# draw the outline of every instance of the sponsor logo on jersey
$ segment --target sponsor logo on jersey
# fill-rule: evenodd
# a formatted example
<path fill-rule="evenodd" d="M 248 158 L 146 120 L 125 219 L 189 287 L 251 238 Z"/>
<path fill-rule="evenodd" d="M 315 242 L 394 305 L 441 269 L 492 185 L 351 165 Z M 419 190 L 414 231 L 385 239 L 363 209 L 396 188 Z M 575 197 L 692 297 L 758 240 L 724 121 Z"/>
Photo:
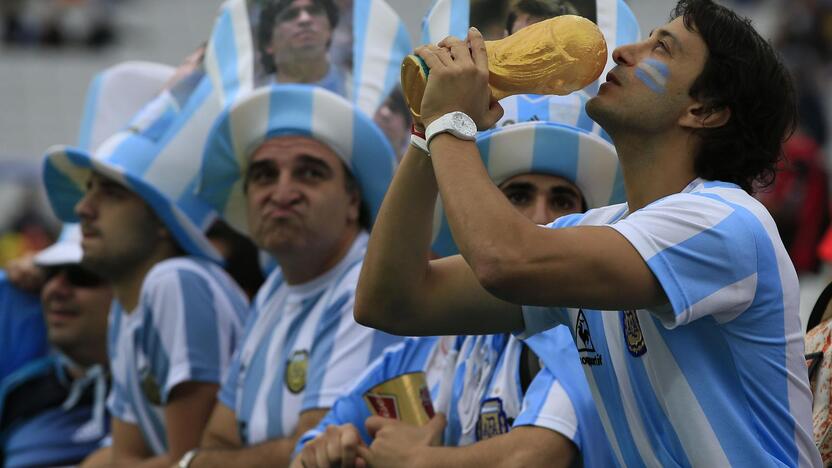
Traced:
<path fill-rule="evenodd" d="M 286 363 L 285 376 L 286 385 L 289 391 L 294 394 L 298 394 L 305 389 L 306 383 L 308 364 L 309 354 L 307 350 L 294 351 Z"/>
<path fill-rule="evenodd" d="M 577 316 L 575 328 L 576 340 L 578 351 L 580 355 L 580 360 L 583 365 L 594 366 L 599 366 L 603 364 L 602 357 L 596 350 L 593 342 L 587 320 L 582 309 L 579 309 Z"/>

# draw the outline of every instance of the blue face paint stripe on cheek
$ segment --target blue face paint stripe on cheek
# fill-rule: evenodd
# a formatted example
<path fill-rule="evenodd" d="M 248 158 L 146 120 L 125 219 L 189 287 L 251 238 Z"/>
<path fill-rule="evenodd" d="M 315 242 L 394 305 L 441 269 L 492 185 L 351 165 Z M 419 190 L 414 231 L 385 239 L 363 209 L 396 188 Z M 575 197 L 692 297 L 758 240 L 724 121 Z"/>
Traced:
<path fill-rule="evenodd" d="M 669 70 L 666 64 L 652 59 L 648 59 L 638 64 L 635 74 L 644 84 L 654 92 L 658 94 L 664 93 L 666 89 L 666 85 L 669 74 Z"/>

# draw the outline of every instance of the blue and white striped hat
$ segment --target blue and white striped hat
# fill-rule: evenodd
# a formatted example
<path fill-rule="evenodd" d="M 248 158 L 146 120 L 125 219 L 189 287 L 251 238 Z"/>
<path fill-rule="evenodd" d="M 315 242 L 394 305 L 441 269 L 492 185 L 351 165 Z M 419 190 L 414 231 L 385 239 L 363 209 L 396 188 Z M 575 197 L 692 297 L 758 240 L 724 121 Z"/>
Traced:
<path fill-rule="evenodd" d="M 611 143 L 610 137 L 601 127 L 588 116 L 585 109 L 586 102 L 591 98 L 585 91 L 577 91 L 565 96 L 553 95 L 534 95 L 526 94 L 509 96 L 499 101 L 504 110 L 504 116 L 495 124 L 495 128 L 517 123 L 533 121 L 547 121 L 570 125 L 600 136 Z"/>
<path fill-rule="evenodd" d="M 138 195 L 146 202 L 170 231 L 179 245 L 186 253 L 221 262 L 221 257 L 203 234 L 216 217 L 206 205 L 187 192 L 178 198 L 157 188 L 156 178 L 163 175 L 167 179 L 179 175 L 183 186 L 192 178 L 174 158 L 159 158 L 159 144 L 133 131 L 122 131 L 105 141 L 94 154 L 77 148 L 62 146 L 51 147 L 47 152 L 43 173 L 49 200 L 57 216 L 65 222 L 79 222 L 73 208 L 83 196 L 85 185 L 93 171 L 124 186 Z"/>
<path fill-rule="evenodd" d="M 126 126 L 137 112 L 149 101 L 155 97 L 164 84 L 174 76 L 175 68 L 165 64 L 139 61 L 127 61 L 108 68 L 96 75 L 91 82 L 88 88 L 78 139 L 79 148 L 93 150 L 109 137 Z"/>
<path fill-rule="evenodd" d="M 396 162 L 392 147 L 382 132 L 368 116 L 348 100 L 323 88 L 309 85 L 292 84 L 263 87 L 243 96 L 220 116 L 214 126 L 207 144 L 197 193 L 224 217 L 233 226 L 242 232 L 248 232 L 246 198 L 242 187 L 250 156 L 265 141 L 273 137 L 291 135 L 308 136 L 329 146 L 343 161 L 358 183 L 364 204 L 374 220 L 394 172 Z"/>
<path fill-rule="evenodd" d="M 91 173 L 96 172 L 123 185 L 141 197 L 152 209 L 171 232 L 181 248 L 187 253 L 219 262 L 221 257 L 203 234 L 216 218 L 216 214 L 193 194 L 192 186 L 195 172 L 189 168 L 200 155 L 189 156 L 186 152 L 171 152 L 162 142 L 171 135 L 172 130 L 178 130 L 192 113 L 191 107 L 202 105 L 200 89 L 210 85 L 208 79 L 204 78 L 184 107 L 180 107 L 169 91 L 158 93 L 163 83 L 158 83 L 157 96 L 140 110 L 127 125 L 125 129 L 109 137 L 92 152 L 84 148 L 55 146 L 48 150 L 44 161 L 43 176 L 49 201 L 57 216 L 64 222 L 79 222 L 73 208 L 83 196 Z"/>
<path fill-rule="evenodd" d="M 560 176 L 574 183 L 580 189 L 589 209 L 625 201 L 624 185 L 615 148 L 608 142 L 596 135 L 573 126 L 549 122 L 538 121 L 520 123 L 493 129 L 480 133 L 477 138 L 477 146 L 484 164 L 493 182 L 497 185 L 516 175 L 531 173 L 540 173 Z M 437 203 L 432 249 L 435 253 L 442 256 L 452 255 L 458 252 L 447 221 L 441 208 L 441 203 Z"/>

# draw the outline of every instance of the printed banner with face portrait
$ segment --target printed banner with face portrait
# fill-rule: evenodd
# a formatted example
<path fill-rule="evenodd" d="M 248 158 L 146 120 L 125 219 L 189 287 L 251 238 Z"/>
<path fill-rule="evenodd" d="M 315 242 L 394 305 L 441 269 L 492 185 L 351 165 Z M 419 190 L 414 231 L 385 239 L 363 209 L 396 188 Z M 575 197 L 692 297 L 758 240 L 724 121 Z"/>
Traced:
<path fill-rule="evenodd" d="M 231 103 L 239 93 L 273 84 L 302 83 L 320 86 L 347 98 L 366 114 L 373 117 L 396 149 L 403 148 L 409 135 L 409 115 L 398 87 L 400 62 L 413 48 L 404 24 L 392 8 L 382 0 L 229 0 L 221 7 L 206 57 L 206 68 L 216 87 L 222 90 L 224 103 Z"/>

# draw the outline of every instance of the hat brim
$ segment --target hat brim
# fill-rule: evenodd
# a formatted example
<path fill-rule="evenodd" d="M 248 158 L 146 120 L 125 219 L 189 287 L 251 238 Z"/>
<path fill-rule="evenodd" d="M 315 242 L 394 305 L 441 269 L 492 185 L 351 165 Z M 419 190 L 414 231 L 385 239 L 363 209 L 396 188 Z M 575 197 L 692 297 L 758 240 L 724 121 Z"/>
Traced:
<path fill-rule="evenodd" d="M 482 132 L 477 136 L 477 145 L 480 155 L 492 181 L 498 186 L 516 175 L 534 173 L 559 176 L 573 183 L 580 189 L 589 209 L 625 202 L 623 179 L 614 146 L 599 136 L 573 126 L 548 122 L 524 122 Z M 453 239 L 448 222 L 445 217 L 439 199 L 436 211 L 432 249 L 437 255 L 446 256 L 458 253 L 458 249 Z"/>
<path fill-rule="evenodd" d="M 172 201 L 150 184 L 107 160 L 96 158 L 81 149 L 65 146 L 56 146 L 48 149 L 44 160 L 43 177 L 49 201 L 57 217 L 65 222 L 80 222 L 75 212 L 75 207 L 84 195 L 84 189 L 91 174 L 95 172 L 124 186 L 142 198 L 170 231 L 180 247 L 188 254 L 221 263 L 222 257 L 205 236 L 202 229 L 194 224 L 186 214 Z"/>

